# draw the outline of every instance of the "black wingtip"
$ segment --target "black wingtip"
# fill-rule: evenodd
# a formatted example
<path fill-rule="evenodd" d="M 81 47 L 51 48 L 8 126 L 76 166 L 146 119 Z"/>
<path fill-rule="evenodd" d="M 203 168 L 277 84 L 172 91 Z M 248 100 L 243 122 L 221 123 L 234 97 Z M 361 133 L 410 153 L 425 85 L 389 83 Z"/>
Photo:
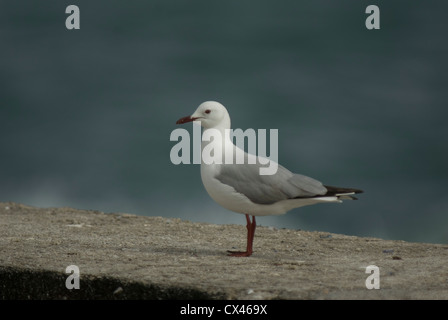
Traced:
<path fill-rule="evenodd" d="M 345 188 L 330 186 L 324 185 L 324 186 L 327 190 L 327 194 L 325 194 L 329 196 L 332 195 L 348 193 L 353 193 L 357 194 L 365 192 L 364 191 L 360 189 L 350 188 Z"/>

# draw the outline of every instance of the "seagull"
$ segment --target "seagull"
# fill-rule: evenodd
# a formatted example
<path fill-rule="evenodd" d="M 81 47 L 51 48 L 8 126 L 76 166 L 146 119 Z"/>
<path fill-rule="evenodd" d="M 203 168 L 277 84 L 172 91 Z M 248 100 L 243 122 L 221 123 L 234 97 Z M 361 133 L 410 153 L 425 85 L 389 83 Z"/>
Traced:
<path fill-rule="evenodd" d="M 203 137 L 207 130 L 215 129 L 221 133 L 221 139 L 210 139 L 210 141 L 202 141 L 201 146 L 202 150 L 211 143 L 213 148 L 221 148 L 223 160 L 227 152 L 233 152 L 232 156 L 239 155 L 244 157 L 244 163 L 209 162 L 201 161 L 201 176 L 204 187 L 212 199 L 226 209 L 246 215 L 247 239 L 246 251 L 228 251 L 228 256 L 243 257 L 251 256 L 253 252 L 253 243 L 256 226 L 255 216 L 279 215 L 299 207 L 321 203 L 337 203 L 343 200 L 357 200 L 353 195 L 364 191 L 358 189 L 350 188 L 343 188 L 324 185 L 319 181 L 305 175 L 294 173 L 278 164 L 277 172 L 270 175 L 261 175 L 259 170 L 267 161 L 256 161 L 256 163 L 248 163 L 249 155 L 243 150 L 234 145 L 229 135 L 224 132 L 231 129 L 231 121 L 227 109 L 217 101 L 206 101 L 200 105 L 192 115 L 179 119 L 175 124 L 182 124 L 195 121 L 199 121 L 204 130 Z M 232 147 L 227 149 L 226 145 Z"/>

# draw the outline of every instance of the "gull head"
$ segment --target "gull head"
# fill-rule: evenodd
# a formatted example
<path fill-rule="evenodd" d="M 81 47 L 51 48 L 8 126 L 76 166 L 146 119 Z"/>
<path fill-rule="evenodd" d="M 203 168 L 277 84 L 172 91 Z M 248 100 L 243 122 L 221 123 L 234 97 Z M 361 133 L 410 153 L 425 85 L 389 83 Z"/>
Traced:
<path fill-rule="evenodd" d="M 201 104 L 191 116 L 187 116 L 180 119 L 175 124 L 181 124 L 193 121 L 201 121 L 201 126 L 206 129 L 210 128 L 225 129 L 230 129 L 230 118 L 226 108 L 218 102 L 212 101 L 206 101 Z"/>

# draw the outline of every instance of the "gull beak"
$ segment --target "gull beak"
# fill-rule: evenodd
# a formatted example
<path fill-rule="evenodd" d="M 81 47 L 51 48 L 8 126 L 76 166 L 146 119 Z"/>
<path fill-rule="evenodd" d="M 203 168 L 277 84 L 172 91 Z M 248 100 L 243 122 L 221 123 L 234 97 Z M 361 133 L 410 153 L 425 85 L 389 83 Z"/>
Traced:
<path fill-rule="evenodd" d="M 194 121 L 200 118 L 201 117 L 197 117 L 187 116 L 182 118 L 178 120 L 177 120 L 176 124 L 183 124 L 185 123 Z"/>

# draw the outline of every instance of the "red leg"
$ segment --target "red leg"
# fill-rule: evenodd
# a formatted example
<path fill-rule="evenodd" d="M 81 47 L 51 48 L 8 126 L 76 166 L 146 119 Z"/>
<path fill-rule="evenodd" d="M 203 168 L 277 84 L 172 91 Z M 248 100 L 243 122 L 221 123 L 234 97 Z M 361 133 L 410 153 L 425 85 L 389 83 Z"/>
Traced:
<path fill-rule="evenodd" d="M 247 223 L 246 227 L 248 231 L 247 234 L 247 246 L 246 251 L 228 251 L 229 255 L 230 256 L 243 257 L 247 257 L 251 255 L 252 255 L 253 249 L 252 251 L 254 237 L 256 226 L 255 216 L 252 216 L 252 223 L 248 214 L 245 214 Z"/>

